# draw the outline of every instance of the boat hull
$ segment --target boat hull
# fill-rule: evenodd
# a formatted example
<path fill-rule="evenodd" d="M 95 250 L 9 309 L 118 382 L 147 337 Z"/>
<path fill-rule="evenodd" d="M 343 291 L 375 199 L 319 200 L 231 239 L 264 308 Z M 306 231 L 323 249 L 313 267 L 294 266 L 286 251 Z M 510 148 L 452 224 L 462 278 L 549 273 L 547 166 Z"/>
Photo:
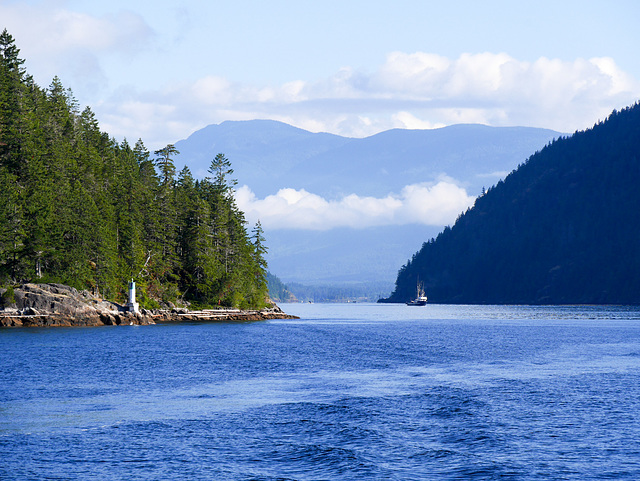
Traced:
<path fill-rule="evenodd" d="M 407 301 L 406 305 L 411 306 L 423 306 L 427 304 L 427 300 L 413 300 L 408 302 Z"/>

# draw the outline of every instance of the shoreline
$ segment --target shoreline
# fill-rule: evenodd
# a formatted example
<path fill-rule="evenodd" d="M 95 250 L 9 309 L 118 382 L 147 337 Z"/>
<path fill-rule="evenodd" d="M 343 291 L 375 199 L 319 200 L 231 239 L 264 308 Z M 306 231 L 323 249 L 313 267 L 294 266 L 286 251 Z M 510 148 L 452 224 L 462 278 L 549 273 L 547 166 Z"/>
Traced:
<path fill-rule="evenodd" d="M 25 284 L 14 290 L 11 299 L 7 302 L 6 289 L 0 289 L 0 327 L 89 327 L 131 325 L 152 325 L 160 323 L 191 322 L 246 322 L 276 319 L 298 319 L 298 317 L 286 314 L 276 305 L 261 310 L 219 309 L 208 309 L 193 311 L 183 308 L 158 309 L 150 310 L 142 309 L 138 312 L 129 312 L 125 306 L 98 298 L 86 291 L 79 291 L 69 286 L 58 284 Z"/>
<path fill-rule="evenodd" d="M 138 313 L 123 312 L 104 314 L 77 316 L 59 313 L 33 314 L 3 314 L 0 310 L 0 327 L 90 327 L 140 325 L 150 325 L 176 323 L 188 323 L 241 322 L 252 322 L 277 319 L 299 319 L 299 317 L 284 313 L 278 307 L 262 310 L 207 310 L 201 311 L 167 310 L 149 311 Z"/>

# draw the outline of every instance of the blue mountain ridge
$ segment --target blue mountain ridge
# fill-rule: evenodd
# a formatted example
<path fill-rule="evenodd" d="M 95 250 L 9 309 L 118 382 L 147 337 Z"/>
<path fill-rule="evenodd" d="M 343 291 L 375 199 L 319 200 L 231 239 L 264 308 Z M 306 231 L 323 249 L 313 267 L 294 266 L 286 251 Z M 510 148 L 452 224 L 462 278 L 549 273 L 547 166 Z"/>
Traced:
<path fill-rule="evenodd" d="M 303 189 L 328 199 L 338 199 L 348 194 L 381 197 L 400 192 L 405 185 L 426 182 L 435 182 L 444 175 L 466 189 L 469 195 L 479 195 L 483 187 L 490 187 L 555 138 L 564 134 L 550 130 L 527 127 L 492 127 L 476 124 L 462 124 L 431 130 L 412 130 L 394 129 L 364 138 L 352 138 L 326 133 L 314 133 L 273 120 L 253 120 L 249 121 L 228 121 L 208 126 L 175 143 L 180 155 L 175 159 L 178 171 L 187 164 L 196 178 L 205 178 L 212 159 L 219 153 L 224 153 L 231 162 L 239 186 L 246 185 L 261 199 L 283 188 Z M 358 229 L 340 228 L 320 232 L 294 229 L 266 231 L 269 270 L 284 281 L 315 285 L 347 285 L 376 283 L 391 292 L 398 269 L 426 241 L 437 234 L 445 226 L 404 225 Z"/>
<path fill-rule="evenodd" d="M 442 173 L 457 180 L 473 195 L 477 195 L 483 186 L 491 186 L 536 151 L 561 134 L 551 130 L 526 127 L 492 127 L 476 124 L 460 124 L 433 130 L 412 130 L 394 129 L 364 138 L 351 138 L 325 133 L 312 133 L 277 121 L 266 120 L 230 121 L 207 126 L 174 145 L 181 153 L 175 162 L 178 170 L 187 164 L 196 178 L 205 178 L 212 159 L 219 153 L 224 153 L 231 162 L 239 185 L 248 185 L 259 198 L 269 195 L 284 187 L 303 188 L 318 195 L 333 197 L 350 194 L 381 196 L 398 191 L 410 183 L 435 181 Z"/>

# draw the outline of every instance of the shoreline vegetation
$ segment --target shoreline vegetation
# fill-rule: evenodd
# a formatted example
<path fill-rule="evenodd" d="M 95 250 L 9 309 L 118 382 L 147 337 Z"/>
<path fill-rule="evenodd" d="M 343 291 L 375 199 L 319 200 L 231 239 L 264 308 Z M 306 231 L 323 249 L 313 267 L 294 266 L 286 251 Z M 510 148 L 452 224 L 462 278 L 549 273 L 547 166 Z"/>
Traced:
<path fill-rule="evenodd" d="M 223 306 L 230 309 L 260 310 L 269 307 L 265 237 L 259 221 L 251 228 L 235 201 L 232 163 L 221 152 L 212 159 L 207 178 L 197 180 L 186 166 L 177 173 L 174 161 L 179 152 L 172 144 L 150 153 L 140 138 L 133 146 L 125 138 L 121 143 L 102 130 L 90 107 L 81 109 L 71 90 L 64 87 L 57 76 L 48 88 L 40 88 L 26 71 L 13 38 L 5 29 L 0 35 L 0 287 L 55 283 L 86 289 L 104 299 L 125 303 L 127 284 L 132 280 L 136 281 L 139 305 L 147 309 L 162 309 L 169 305 L 205 309 Z"/>
<path fill-rule="evenodd" d="M 0 289 L 0 327 L 92 327 L 112 325 L 152 325 L 162 323 L 185 322 L 244 322 L 274 319 L 295 319 L 299 317 L 286 314 L 275 304 L 263 309 L 236 309 L 226 308 L 195 310 L 179 307 L 171 307 L 164 309 L 140 309 L 138 313 L 128 312 L 123 305 L 98 298 L 86 290 L 79 291 L 72 287 L 60 284 L 26 284 L 17 288 L 9 289 Z"/>
<path fill-rule="evenodd" d="M 473 207 L 460 215 L 452 227 L 447 226 L 436 238 L 426 242 L 399 271 L 394 292 L 380 302 L 405 302 L 412 298 L 417 283 L 423 284 L 431 302 L 448 304 L 603 305 L 640 305 L 640 217 L 637 212 L 640 201 L 640 102 L 620 110 L 616 110 L 591 128 L 553 141 L 476 199 Z"/>

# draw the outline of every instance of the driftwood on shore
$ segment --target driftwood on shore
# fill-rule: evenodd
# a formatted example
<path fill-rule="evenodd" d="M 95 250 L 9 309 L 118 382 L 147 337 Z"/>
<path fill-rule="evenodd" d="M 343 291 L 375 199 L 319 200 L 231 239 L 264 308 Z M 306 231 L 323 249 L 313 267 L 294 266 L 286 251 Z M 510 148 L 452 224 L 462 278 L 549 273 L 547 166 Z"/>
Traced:
<path fill-rule="evenodd" d="M 15 289 L 7 296 L 7 289 L 0 289 L 0 327 L 60 327 L 122 325 L 147 325 L 174 322 L 208 322 L 257 321 L 271 319 L 295 319 L 296 317 L 285 314 L 276 306 L 262 310 L 217 309 L 197 311 L 191 311 L 181 308 L 150 310 L 142 309 L 136 313 L 126 311 L 125 307 L 115 303 L 102 300 L 86 291 L 79 291 L 69 286 L 58 284 L 26 284 Z"/>

